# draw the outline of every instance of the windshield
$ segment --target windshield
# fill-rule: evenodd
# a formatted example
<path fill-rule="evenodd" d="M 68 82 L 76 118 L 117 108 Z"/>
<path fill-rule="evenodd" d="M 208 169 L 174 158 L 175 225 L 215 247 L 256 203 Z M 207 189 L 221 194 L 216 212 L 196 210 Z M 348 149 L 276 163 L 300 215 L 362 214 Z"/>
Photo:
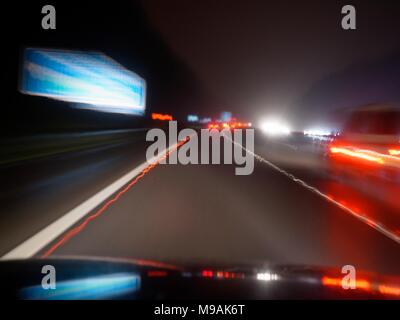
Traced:
<path fill-rule="evenodd" d="M 7 4 L 3 12 L 20 12 L 14 32 L 5 32 L 0 52 L 2 95 L 0 177 L 0 262 L 18 259 L 29 261 L 38 258 L 129 259 L 205 269 L 205 279 L 214 265 L 254 268 L 261 265 L 336 268 L 338 280 L 352 272 L 367 272 L 380 276 L 400 276 L 400 108 L 400 62 L 399 55 L 400 7 L 396 2 L 357 1 L 348 6 L 335 1 L 286 1 L 140 0 L 111 4 L 107 2 L 48 4 L 32 1 L 21 9 L 16 3 Z M 340 144 L 340 135 L 346 132 L 379 136 L 366 139 L 364 145 Z M 393 104 L 393 109 L 364 110 L 365 105 Z M 326 286 L 341 283 L 329 277 Z M 396 288 L 390 288 L 393 297 L 400 297 Z M 380 139 L 379 135 L 392 135 L 393 139 Z M 260 280 L 272 279 L 263 272 Z M 5 31 L 11 28 L 3 20 Z"/>

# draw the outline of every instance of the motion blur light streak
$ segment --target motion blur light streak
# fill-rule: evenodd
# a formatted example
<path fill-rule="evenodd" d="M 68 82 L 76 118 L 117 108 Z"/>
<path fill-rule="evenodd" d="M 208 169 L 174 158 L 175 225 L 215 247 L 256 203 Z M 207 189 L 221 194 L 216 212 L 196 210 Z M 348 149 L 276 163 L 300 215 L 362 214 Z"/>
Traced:
<path fill-rule="evenodd" d="M 127 262 L 136 264 L 142 266 L 158 268 L 162 268 L 172 270 L 180 270 L 182 269 L 178 266 L 161 262 L 157 261 L 150 260 L 138 259 L 131 258 L 123 259 L 119 258 L 118 260 L 120 261 L 122 260 L 126 260 Z"/>
<path fill-rule="evenodd" d="M 249 128 L 253 125 L 250 123 L 231 122 L 225 122 L 221 124 L 210 123 L 208 126 L 209 129 L 213 129 L 213 128 L 217 129 L 222 128 L 228 129 L 245 128 Z"/>
<path fill-rule="evenodd" d="M 24 54 L 22 77 L 20 84 L 20 91 L 25 94 L 43 96 L 68 102 L 74 102 L 73 107 L 93 110 L 97 111 L 137 115 L 143 115 L 145 110 L 145 103 L 146 85 L 143 79 L 100 52 L 85 52 L 49 49 L 42 49 L 26 48 Z"/>
<path fill-rule="evenodd" d="M 365 215 L 356 211 L 346 206 L 342 203 L 332 198 L 331 196 L 324 193 L 312 186 L 311 186 L 302 180 L 282 169 L 276 165 L 250 150 L 249 150 L 242 145 L 232 140 L 231 141 L 235 144 L 239 146 L 244 150 L 255 157 L 259 161 L 266 164 L 275 170 L 286 176 L 294 182 L 304 187 L 310 191 L 342 209 L 368 225 L 374 229 L 380 232 L 400 245 L 400 235 L 397 234 L 389 229 L 378 221 L 375 221 L 369 218 Z"/>
<path fill-rule="evenodd" d="M 371 283 L 367 280 L 362 280 L 364 279 L 358 280 L 357 278 L 356 283 L 356 288 L 362 289 L 365 290 L 371 290 Z"/>
<path fill-rule="evenodd" d="M 358 158 L 365 160 L 371 161 L 372 162 L 376 162 L 380 164 L 384 164 L 384 160 L 380 157 L 375 156 L 368 154 L 364 153 L 368 151 L 366 151 L 362 152 L 362 150 L 358 151 L 352 151 L 348 149 L 344 148 L 332 147 L 330 149 L 332 153 L 337 154 L 335 153 L 340 153 L 351 157 Z"/>
<path fill-rule="evenodd" d="M 110 206 L 114 203 L 143 177 L 155 167 L 163 160 L 167 158 L 170 154 L 176 150 L 182 145 L 189 140 L 185 140 L 179 142 L 175 147 L 168 151 L 165 155 L 161 157 L 155 162 L 149 165 L 125 187 L 120 191 L 111 199 L 104 204 L 97 212 L 89 216 L 79 225 L 71 230 L 67 233 L 57 242 L 52 246 L 44 253 L 42 257 L 47 257 L 51 255 L 56 249 L 66 243 L 69 239 L 73 237 L 82 231 L 88 224 L 90 222 L 98 217 Z"/>
<path fill-rule="evenodd" d="M 331 134 L 330 131 L 322 129 L 309 129 L 304 131 L 304 135 L 313 136 L 329 136 Z"/>
<path fill-rule="evenodd" d="M 177 147 L 177 143 L 165 149 L 153 158 L 146 161 L 132 170 L 128 172 L 121 177 L 69 211 L 50 224 L 21 243 L 10 251 L 3 255 L 0 259 L 1 260 L 24 259 L 32 257 L 42 250 L 89 214 L 93 210 L 101 205 L 130 182 L 149 166 L 149 163 L 155 163 L 157 159 L 161 159 L 167 152 L 173 150 Z"/>
<path fill-rule="evenodd" d="M 258 281 L 259 280 L 266 281 L 271 281 L 278 280 L 278 275 L 273 273 L 267 272 L 263 272 L 265 273 L 258 273 L 256 277 Z"/>
<path fill-rule="evenodd" d="M 368 291 L 377 291 L 382 294 L 387 295 L 400 296 L 400 287 L 393 286 L 391 285 L 381 284 L 377 284 L 373 285 L 370 281 L 364 279 L 360 279 L 355 282 L 356 289 L 360 289 Z M 330 286 L 343 287 L 342 280 L 342 278 L 336 278 L 324 276 L 321 281 L 322 281 L 322 284 L 326 286 Z"/>
<path fill-rule="evenodd" d="M 231 272 L 221 270 L 219 271 L 215 271 L 215 272 L 211 270 L 204 270 L 201 272 L 201 276 L 205 278 L 213 278 L 215 277 L 219 279 L 239 279 L 244 277 L 245 276 L 241 273 Z"/>
<path fill-rule="evenodd" d="M 342 286 L 342 279 L 338 278 L 333 278 L 324 276 L 321 281 L 323 285 L 330 286 Z"/>
<path fill-rule="evenodd" d="M 152 116 L 151 114 L 153 120 L 169 121 L 173 121 L 173 119 L 172 115 L 165 114 L 153 113 L 152 112 Z"/>
<path fill-rule="evenodd" d="M 398 149 L 391 149 L 387 151 L 390 153 L 389 154 L 393 156 L 396 156 L 400 155 L 400 150 Z"/>
<path fill-rule="evenodd" d="M 344 287 L 343 284 L 343 279 L 341 278 L 336 278 L 324 276 L 325 277 L 322 277 L 321 281 L 323 285 L 328 286 Z M 368 280 L 362 279 L 356 279 L 355 284 L 356 289 L 362 289 L 368 291 L 372 290 L 371 289 L 371 284 Z"/>
<path fill-rule="evenodd" d="M 385 285 L 379 285 L 378 289 L 380 293 L 388 295 L 400 296 L 400 286 L 398 287 L 391 286 Z"/>
<path fill-rule="evenodd" d="M 147 272 L 147 276 L 150 277 L 165 277 L 169 274 L 165 271 L 159 270 L 151 270 Z"/>
<path fill-rule="evenodd" d="M 43 289 L 42 285 L 32 286 L 21 290 L 21 295 L 22 299 L 31 300 L 68 300 L 87 299 L 91 300 L 98 299 L 109 299 L 124 294 L 137 291 L 140 286 L 140 276 L 128 273 L 122 273 L 118 274 L 111 274 L 103 276 L 90 277 L 86 278 L 67 281 L 57 281 L 56 289 L 48 290 Z"/>
<path fill-rule="evenodd" d="M 199 117 L 196 115 L 191 114 L 187 116 L 187 121 L 190 122 L 197 122 L 199 121 Z"/>

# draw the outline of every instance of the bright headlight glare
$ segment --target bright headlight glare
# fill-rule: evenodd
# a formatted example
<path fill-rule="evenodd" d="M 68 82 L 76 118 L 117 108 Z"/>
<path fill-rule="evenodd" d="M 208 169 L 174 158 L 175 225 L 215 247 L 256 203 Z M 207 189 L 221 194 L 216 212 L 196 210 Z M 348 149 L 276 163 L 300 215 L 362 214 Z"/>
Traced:
<path fill-rule="evenodd" d="M 260 127 L 263 132 L 269 135 L 286 135 L 290 134 L 290 127 L 281 121 L 277 120 L 266 120 L 262 122 L 261 121 Z"/>

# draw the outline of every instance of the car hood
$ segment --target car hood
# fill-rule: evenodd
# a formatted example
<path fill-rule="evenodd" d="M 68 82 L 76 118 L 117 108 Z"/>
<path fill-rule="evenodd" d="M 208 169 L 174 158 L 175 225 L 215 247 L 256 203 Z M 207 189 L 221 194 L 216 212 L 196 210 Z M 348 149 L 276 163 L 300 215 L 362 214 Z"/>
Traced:
<path fill-rule="evenodd" d="M 195 265 L 176 265 L 153 261 L 132 259 L 65 257 L 67 258 L 34 259 L 1 261 L 0 266 L 0 276 L 2 284 L 2 294 L 4 298 L 44 300 L 97 299 L 258 299 L 400 299 L 400 277 L 379 275 L 374 273 L 352 270 L 351 265 L 343 269 L 296 265 L 273 265 L 265 263 L 239 266 Z"/>

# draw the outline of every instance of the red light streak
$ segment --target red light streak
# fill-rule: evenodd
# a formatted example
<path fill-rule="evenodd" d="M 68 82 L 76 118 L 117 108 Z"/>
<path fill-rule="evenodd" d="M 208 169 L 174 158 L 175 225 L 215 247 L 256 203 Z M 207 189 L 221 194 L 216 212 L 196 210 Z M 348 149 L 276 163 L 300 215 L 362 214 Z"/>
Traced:
<path fill-rule="evenodd" d="M 213 271 L 209 270 L 203 270 L 202 272 L 202 276 L 205 277 L 213 277 Z"/>
<path fill-rule="evenodd" d="M 219 279 L 231 279 L 244 278 L 244 276 L 243 274 L 225 271 L 218 271 L 204 270 L 201 272 L 201 276 L 207 278 L 213 278 L 214 276 L 218 278 Z"/>
<path fill-rule="evenodd" d="M 338 153 L 343 154 L 348 156 L 365 160 L 378 163 L 380 164 L 384 164 L 384 160 L 380 157 L 375 156 L 358 151 L 353 151 L 346 148 L 332 147 L 330 149 L 332 153 L 336 154 Z"/>
<path fill-rule="evenodd" d="M 386 295 L 400 296 L 400 286 L 395 286 L 383 284 L 379 284 L 374 286 L 373 287 L 370 281 L 363 279 L 359 279 L 361 280 L 356 280 L 356 289 L 360 289 L 368 291 L 372 291 L 372 289 L 376 290 L 380 293 Z M 322 279 L 322 284 L 326 286 L 331 286 L 342 287 L 342 279 L 340 278 L 333 278 L 324 276 Z"/>
<path fill-rule="evenodd" d="M 174 120 L 172 119 L 174 118 L 170 115 L 166 114 L 152 113 L 152 115 L 151 115 L 153 120 L 170 121 Z"/>
<path fill-rule="evenodd" d="M 342 287 L 342 278 L 336 278 L 328 277 L 324 276 L 322 279 L 322 284 L 326 286 L 331 286 Z M 361 279 L 355 281 L 355 285 L 356 289 L 360 289 L 367 290 L 367 291 L 371 290 L 371 283 L 367 280 Z"/>
<path fill-rule="evenodd" d="M 138 265 L 150 267 L 167 269 L 174 270 L 181 270 L 181 268 L 177 266 L 161 262 L 149 260 L 141 259 L 125 258 L 118 258 L 118 261 L 125 260 L 131 263 Z"/>
<path fill-rule="evenodd" d="M 400 154 L 400 150 L 396 149 L 389 149 L 388 152 L 390 155 L 395 156 L 399 156 Z"/>
<path fill-rule="evenodd" d="M 120 191 L 111 199 L 104 204 L 98 211 L 93 214 L 89 216 L 79 225 L 68 232 L 57 242 L 46 251 L 42 256 L 44 259 L 54 253 L 55 250 L 64 244 L 70 239 L 75 236 L 79 233 L 92 221 L 98 217 L 109 207 L 114 203 L 133 186 L 142 178 L 155 167 L 163 160 L 167 158 L 170 154 L 176 150 L 182 145 L 189 140 L 185 140 L 179 142 L 174 148 L 169 151 L 157 161 L 149 165 L 125 187 Z"/>
<path fill-rule="evenodd" d="M 336 278 L 332 278 L 324 276 L 322 279 L 322 284 L 326 286 L 342 286 L 342 279 Z"/>
<path fill-rule="evenodd" d="M 148 277 L 165 277 L 167 276 L 167 272 L 166 271 L 156 270 L 150 270 L 152 271 L 148 271 L 147 274 Z"/>
<path fill-rule="evenodd" d="M 209 129 L 213 129 L 213 128 L 217 129 L 222 128 L 232 129 L 243 128 L 251 127 L 251 123 L 232 122 L 228 123 L 226 122 L 219 125 L 220 124 L 209 124 L 208 127 Z"/>
<path fill-rule="evenodd" d="M 385 285 L 379 285 L 378 287 L 378 291 L 383 294 L 388 295 L 400 296 L 400 287 L 389 286 Z"/>

